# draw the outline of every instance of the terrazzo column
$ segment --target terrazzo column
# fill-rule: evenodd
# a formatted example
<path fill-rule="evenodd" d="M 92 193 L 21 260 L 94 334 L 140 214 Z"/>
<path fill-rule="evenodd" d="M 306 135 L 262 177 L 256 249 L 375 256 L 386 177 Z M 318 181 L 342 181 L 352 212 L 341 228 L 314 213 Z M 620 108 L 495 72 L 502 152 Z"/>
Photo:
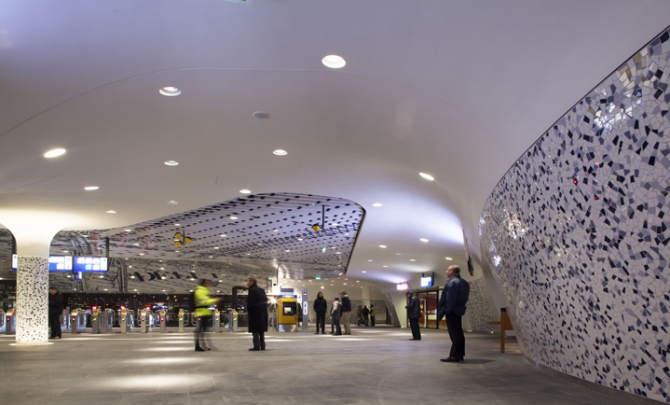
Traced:
<path fill-rule="evenodd" d="M 48 258 L 36 257 L 19 257 L 17 273 L 17 305 L 16 342 L 22 344 L 45 344 L 48 340 L 48 289 L 49 283 Z"/>

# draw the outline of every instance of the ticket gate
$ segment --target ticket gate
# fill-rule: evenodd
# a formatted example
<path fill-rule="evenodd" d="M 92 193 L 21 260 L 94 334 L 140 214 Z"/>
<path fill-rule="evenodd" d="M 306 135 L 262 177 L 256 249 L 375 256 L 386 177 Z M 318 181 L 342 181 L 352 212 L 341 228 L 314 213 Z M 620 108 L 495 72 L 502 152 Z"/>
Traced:
<path fill-rule="evenodd" d="M 220 325 L 220 311 L 215 309 L 212 313 L 212 331 L 215 333 L 219 333 L 221 332 Z"/>
<path fill-rule="evenodd" d="M 5 324 L 5 334 L 8 335 L 12 335 L 16 334 L 16 310 L 9 310 L 4 314 Z"/>
<path fill-rule="evenodd" d="M 86 311 L 79 309 L 75 309 L 71 311 L 70 318 L 70 329 L 72 334 L 82 333 L 86 331 L 87 317 Z"/>
<path fill-rule="evenodd" d="M 230 310 L 232 311 L 228 314 L 229 319 L 229 323 L 228 321 L 230 331 L 234 333 L 239 331 L 238 330 L 238 312 L 234 310 Z"/>
<path fill-rule="evenodd" d="M 166 325 L 167 321 L 166 316 L 166 310 L 162 309 L 161 309 L 159 310 L 158 311 L 158 315 L 159 329 L 160 333 L 166 333 Z"/>
<path fill-rule="evenodd" d="M 105 333 L 100 330 L 102 330 L 102 326 L 101 326 L 104 322 L 102 315 L 101 317 L 101 312 L 99 308 L 96 308 L 91 310 L 91 318 L 92 334 L 96 334 Z"/>
<path fill-rule="evenodd" d="M 4 333 L 5 332 L 7 321 L 6 323 L 5 312 L 2 310 L 0 310 L 0 333 Z"/>
<path fill-rule="evenodd" d="M 124 308 L 119 310 L 119 317 L 118 317 L 120 329 L 120 333 L 124 334 L 128 333 L 129 329 L 132 325 L 132 318 L 129 317 L 129 315 L 132 315 L 132 311 L 128 311 L 128 310 Z"/>
<path fill-rule="evenodd" d="M 186 311 L 182 309 L 180 309 L 178 313 L 179 329 L 177 331 L 181 333 L 184 332 L 184 324 L 186 319 L 188 319 L 188 311 Z"/>
<path fill-rule="evenodd" d="M 113 331 L 113 327 L 115 323 L 116 320 L 115 311 L 111 309 L 105 309 L 103 322 L 101 324 L 102 329 L 102 333 L 109 333 Z"/>
<path fill-rule="evenodd" d="M 139 322 L 140 324 L 140 333 L 148 333 L 150 326 L 151 319 L 150 318 L 151 314 L 150 311 L 146 310 L 140 310 Z"/>
<path fill-rule="evenodd" d="M 67 311 L 68 310 L 64 310 L 60 317 L 61 331 L 61 333 L 66 332 L 67 332 L 67 330 L 71 328 L 70 321 L 70 317 Z"/>

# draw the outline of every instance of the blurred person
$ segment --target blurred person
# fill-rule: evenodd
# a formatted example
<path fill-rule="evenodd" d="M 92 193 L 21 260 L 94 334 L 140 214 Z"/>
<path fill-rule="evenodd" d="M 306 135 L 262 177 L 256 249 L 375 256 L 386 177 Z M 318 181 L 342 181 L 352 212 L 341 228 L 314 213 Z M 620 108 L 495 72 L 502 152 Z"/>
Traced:
<path fill-rule="evenodd" d="M 49 299 L 48 303 L 49 309 L 48 314 L 49 318 L 50 334 L 50 339 L 56 339 L 54 338 L 62 339 L 61 321 L 61 317 L 64 307 L 64 299 L 61 293 L 54 287 L 50 287 L 48 291 L 49 291 Z"/>
<path fill-rule="evenodd" d="M 373 304 L 371 304 L 370 307 L 370 321 L 371 327 L 375 327 L 375 319 L 376 311 Z"/>
<path fill-rule="evenodd" d="M 370 312 L 367 306 L 363 306 L 362 312 L 364 324 L 365 328 L 369 326 L 369 316 Z"/>
<path fill-rule="evenodd" d="M 341 319 L 345 330 L 344 335 L 351 335 L 350 318 L 352 307 L 351 302 L 345 290 L 340 293 L 342 309 Z"/>
<path fill-rule="evenodd" d="M 325 318 L 327 310 L 327 302 L 324 297 L 322 292 L 319 292 L 313 304 L 313 308 L 316 314 L 316 333 L 314 334 L 319 334 L 319 328 L 321 328 L 321 334 L 325 334 Z"/>
<path fill-rule="evenodd" d="M 407 316 L 409 320 L 413 338 L 409 340 L 412 340 L 416 341 L 421 339 L 421 335 L 418 321 L 421 316 L 420 302 L 419 302 L 417 293 L 408 293 L 407 296 L 410 300 L 408 304 L 405 308 L 407 309 Z"/>
<path fill-rule="evenodd" d="M 333 303 L 331 310 L 331 321 L 335 328 L 333 335 L 342 335 L 340 323 L 341 313 L 342 315 L 341 308 L 341 304 L 338 297 L 335 297 Z"/>
<path fill-rule="evenodd" d="M 195 342 L 195 351 L 204 351 L 211 350 L 211 341 L 208 345 L 205 340 L 206 336 L 205 333 L 207 329 L 212 323 L 212 311 L 209 307 L 216 304 L 221 298 L 210 298 L 210 292 L 211 282 L 206 279 L 202 279 L 193 294 L 194 307 L 195 307 L 193 314 L 196 319 Z"/>

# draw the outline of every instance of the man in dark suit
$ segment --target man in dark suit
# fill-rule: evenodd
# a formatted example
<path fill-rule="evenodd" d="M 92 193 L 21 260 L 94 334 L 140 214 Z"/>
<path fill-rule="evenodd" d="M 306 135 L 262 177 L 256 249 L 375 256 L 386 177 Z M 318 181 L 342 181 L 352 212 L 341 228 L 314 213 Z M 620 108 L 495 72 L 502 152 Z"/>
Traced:
<path fill-rule="evenodd" d="M 351 335 L 350 318 L 352 307 L 351 302 L 345 290 L 340 293 L 342 309 L 341 319 L 345 330 L 344 335 Z"/>
<path fill-rule="evenodd" d="M 264 290 L 257 286 L 257 280 L 253 277 L 248 277 L 246 284 L 248 291 L 247 305 L 248 315 L 248 331 L 253 335 L 253 348 L 248 350 L 252 351 L 266 350 L 264 334 L 268 329 L 268 321 L 267 298 Z"/>
<path fill-rule="evenodd" d="M 465 339 L 462 327 L 462 317 L 465 313 L 470 290 L 469 283 L 460 277 L 460 268 L 456 265 L 452 265 L 447 270 L 448 281 L 445 285 L 438 307 L 437 322 L 439 322 L 445 315 L 449 334 L 452 344 L 449 357 L 440 360 L 444 362 L 456 362 L 463 361 L 465 353 Z"/>
<path fill-rule="evenodd" d="M 421 312 L 420 303 L 418 297 L 416 293 L 408 293 L 407 295 L 410 300 L 406 307 L 407 311 L 407 316 L 410 322 L 410 326 L 412 333 L 413 338 L 409 340 L 421 340 L 421 335 L 418 321 L 421 316 Z"/>
<path fill-rule="evenodd" d="M 50 339 L 62 338 L 61 331 L 61 324 L 60 320 L 64 307 L 64 299 L 61 293 L 54 287 L 49 287 L 49 325 L 51 330 L 50 335 Z"/>

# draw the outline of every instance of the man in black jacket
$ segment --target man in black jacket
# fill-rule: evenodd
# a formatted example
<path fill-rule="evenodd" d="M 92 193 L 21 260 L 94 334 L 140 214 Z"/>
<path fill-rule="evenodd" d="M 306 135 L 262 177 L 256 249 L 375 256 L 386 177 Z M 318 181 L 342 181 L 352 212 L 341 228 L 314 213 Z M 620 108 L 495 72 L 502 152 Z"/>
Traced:
<path fill-rule="evenodd" d="M 420 302 L 419 301 L 416 293 L 408 293 L 407 295 L 410 300 L 406 307 L 407 311 L 407 316 L 409 320 L 413 338 L 409 340 L 421 340 L 421 336 L 418 321 L 421 316 Z"/>
<path fill-rule="evenodd" d="M 49 287 L 49 325 L 51 330 L 50 337 L 52 339 L 57 338 L 61 339 L 61 327 L 60 318 L 62 314 L 64 307 L 64 299 L 61 293 L 54 287 Z"/>
<path fill-rule="evenodd" d="M 351 302 L 345 290 L 340 293 L 341 298 L 342 310 L 341 319 L 345 330 L 344 335 L 351 335 L 350 319 L 350 315 L 352 310 Z"/>
<path fill-rule="evenodd" d="M 253 335 L 253 348 L 248 350 L 252 351 L 266 350 L 264 334 L 268 329 L 268 322 L 267 299 L 264 290 L 257 286 L 257 280 L 253 277 L 248 277 L 246 284 L 248 291 L 247 305 L 248 313 L 248 331 Z"/>
<path fill-rule="evenodd" d="M 321 334 L 325 334 L 325 317 L 327 310 L 327 302 L 324 297 L 322 292 L 319 292 L 316 299 L 313 304 L 313 309 L 316 314 L 316 333 L 314 334 L 319 334 L 319 328 L 321 328 Z"/>
<path fill-rule="evenodd" d="M 465 350 L 465 338 L 462 327 L 462 318 L 466 311 L 466 306 L 469 296 L 469 283 L 460 277 L 460 267 L 456 265 L 452 265 L 447 270 L 447 275 L 448 279 L 443 291 L 438 305 L 437 322 L 439 323 L 444 315 L 446 318 L 447 326 L 452 345 L 449 357 L 440 360 L 444 362 L 458 362 L 464 360 Z"/>

